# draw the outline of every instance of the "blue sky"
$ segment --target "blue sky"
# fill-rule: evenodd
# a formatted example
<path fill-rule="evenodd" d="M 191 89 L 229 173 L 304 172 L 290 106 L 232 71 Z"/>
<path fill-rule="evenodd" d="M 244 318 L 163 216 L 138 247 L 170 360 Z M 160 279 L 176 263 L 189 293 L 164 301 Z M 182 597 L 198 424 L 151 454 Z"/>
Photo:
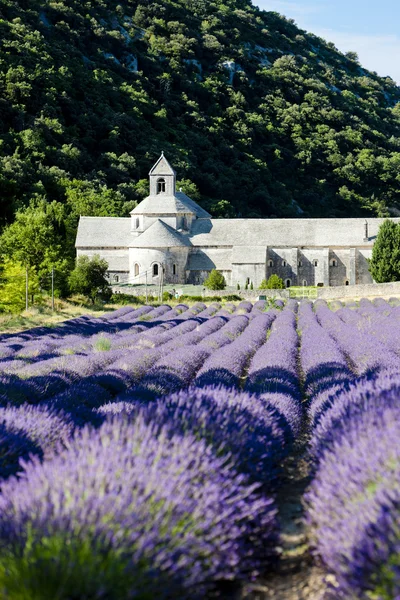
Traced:
<path fill-rule="evenodd" d="M 253 4 L 258 5 L 261 9 L 275 11 L 295 20 L 298 26 L 335 43 L 338 48 L 344 52 L 350 50 L 357 52 L 363 66 L 383 76 L 389 75 L 400 84 L 400 0 L 381 0 L 377 1 L 357 0 L 253 0 Z"/>

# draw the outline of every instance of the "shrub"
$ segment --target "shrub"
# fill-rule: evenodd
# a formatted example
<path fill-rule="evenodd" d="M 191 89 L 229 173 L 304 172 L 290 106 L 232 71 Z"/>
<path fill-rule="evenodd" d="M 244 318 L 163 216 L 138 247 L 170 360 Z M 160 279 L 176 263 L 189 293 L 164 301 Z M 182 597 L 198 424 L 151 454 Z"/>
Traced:
<path fill-rule="evenodd" d="M 210 273 L 206 280 L 205 279 L 204 285 L 207 289 L 214 290 L 224 290 L 226 286 L 226 281 L 222 274 L 218 271 L 214 269 Z"/>
<path fill-rule="evenodd" d="M 168 427 L 171 432 L 185 434 L 189 432 L 211 444 L 218 453 L 225 452 L 231 455 L 237 468 L 250 475 L 254 480 L 271 484 L 278 472 L 278 467 L 285 453 L 285 445 L 284 434 L 278 423 L 278 418 L 272 410 L 255 395 L 219 386 L 220 387 L 190 388 L 186 391 L 180 391 L 148 405 L 142 412 L 147 422 Z"/>
<path fill-rule="evenodd" d="M 104 424 L 98 431 L 85 427 L 71 442 L 67 450 L 42 463 L 34 459 L 26 465 L 24 477 L 19 481 L 13 478 L 3 484 L 0 505 L 0 587 L 4 596 L 11 598 L 105 598 L 115 600 L 161 598 L 202 599 L 217 581 L 245 577 L 258 572 L 274 556 L 276 540 L 276 520 L 273 500 L 259 495 L 243 475 L 238 475 L 225 458 L 216 457 L 210 447 L 190 435 L 177 436 L 143 423 L 140 418 L 131 424 L 120 418 Z"/>
<path fill-rule="evenodd" d="M 278 275 L 274 274 L 269 277 L 268 281 L 264 279 L 261 283 L 259 287 L 260 290 L 267 289 L 284 289 L 284 282 Z"/>
<path fill-rule="evenodd" d="M 107 300 L 111 299 L 112 293 L 110 285 L 106 278 L 108 266 L 107 262 L 98 255 L 94 255 L 90 260 L 88 256 L 80 256 L 77 260 L 76 265 L 69 278 L 69 285 L 72 292 L 85 295 L 91 299 L 93 304 L 98 297 Z"/>

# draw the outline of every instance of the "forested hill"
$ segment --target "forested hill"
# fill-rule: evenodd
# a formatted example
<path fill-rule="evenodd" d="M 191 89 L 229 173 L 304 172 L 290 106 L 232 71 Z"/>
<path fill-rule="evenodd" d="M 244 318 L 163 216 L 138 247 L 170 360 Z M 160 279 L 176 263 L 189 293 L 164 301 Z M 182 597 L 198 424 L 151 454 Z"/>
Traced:
<path fill-rule="evenodd" d="M 390 78 L 382 78 L 362 68 L 354 54 L 343 55 L 331 44 L 297 28 L 294 22 L 275 13 L 260 11 L 247 0 L 120 0 L 119 4 L 110 0 L 0 0 L 0 195 L 2 223 L 11 222 L 16 209 L 40 198 L 59 202 L 72 220 L 80 214 L 124 216 L 146 192 L 148 170 L 163 149 L 181 177 L 183 188 L 216 216 L 354 216 L 396 214 L 400 206 L 400 90 Z"/>

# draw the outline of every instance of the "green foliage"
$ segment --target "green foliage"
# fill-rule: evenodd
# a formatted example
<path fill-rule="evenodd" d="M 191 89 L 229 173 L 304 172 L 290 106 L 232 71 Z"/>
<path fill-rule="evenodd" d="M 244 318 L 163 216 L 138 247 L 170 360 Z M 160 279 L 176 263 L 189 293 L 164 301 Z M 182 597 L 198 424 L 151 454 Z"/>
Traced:
<path fill-rule="evenodd" d="M 400 225 L 390 220 L 385 220 L 380 228 L 373 248 L 372 257 L 370 261 L 369 268 L 373 279 L 378 283 L 400 281 Z"/>
<path fill-rule="evenodd" d="M 226 282 L 224 276 L 217 270 L 213 269 L 205 281 L 204 284 L 205 287 L 210 290 L 224 290 L 226 286 Z"/>
<path fill-rule="evenodd" d="M 179 185 L 217 217 L 276 217 L 387 216 L 400 207 L 400 193 L 397 179 L 400 161 L 400 91 L 392 80 L 361 69 L 355 53 L 343 54 L 322 39 L 298 29 L 293 22 L 273 12 L 262 12 L 248 0 L 165 0 L 157 2 L 94 0 L 25 1 L 0 0 L 0 211 L 2 227 L 12 222 L 17 211 L 39 196 L 64 207 L 64 249 L 71 256 L 78 215 L 125 215 L 147 192 L 147 172 L 163 148 L 183 179 Z M 231 77 L 223 62 L 232 59 L 240 68 Z"/>
<path fill-rule="evenodd" d="M 240 290 L 240 285 L 241 284 L 237 283 L 237 290 Z"/>
<path fill-rule="evenodd" d="M 254 288 L 253 282 L 251 280 L 250 286 L 250 290 L 253 290 Z"/>
<path fill-rule="evenodd" d="M 21 312 L 25 309 L 26 301 L 26 268 L 20 263 L 11 261 L 10 259 L 5 259 L 0 276 L 0 311 L 3 312 L 16 314 Z M 28 271 L 28 283 L 29 301 L 34 296 L 39 294 L 39 279 L 33 266 Z"/>
<path fill-rule="evenodd" d="M 109 300 L 112 295 L 111 287 L 106 277 L 108 266 L 106 261 L 96 255 L 91 259 L 87 256 L 80 256 L 77 260 L 76 265 L 69 278 L 69 285 L 72 293 L 82 294 L 91 299 L 93 303 L 99 296 L 104 300 Z"/>
<path fill-rule="evenodd" d="M 100 335 L 95 341 L 93 345 L 95 352 L 102 352 L 109 351 L 111 348 L 112 344 L 111 339 L 104 336 L 105 335 Z"/>
<path fill-rule="evenodd" d="M 34 268 L 42 287 L 48 290 L 51 288 L 51 270 L 55 270 L 55 287 L 58 294 L 66 294 L 66 281 L 69 268 L 72 262 L 72 257 L 65 248 L 65 214 L 63 205 L 56 202 L 47 203 L 42 197 L 32 201 L 28 207 L 17 212 L 14 222 L 5 228 L 0 238 L 0 251 L 3 256 L 15 262 Z"/>
<path fill-rule="evenodd" d="M 284 282 L 278 275 L 274 274 L 269 277 L 268 282 L 266 279 L 262 280 L 262 281 L 259 287 L 260 290 L 271 289 L 284 289 Z"/>

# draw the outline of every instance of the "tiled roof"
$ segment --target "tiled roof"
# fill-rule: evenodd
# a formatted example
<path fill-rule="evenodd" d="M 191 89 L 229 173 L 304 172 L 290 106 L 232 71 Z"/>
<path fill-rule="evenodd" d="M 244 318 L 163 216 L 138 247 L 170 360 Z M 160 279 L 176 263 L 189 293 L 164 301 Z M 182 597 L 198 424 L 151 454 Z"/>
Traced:
<path fill-rule="evenodd" d="M 163 194 L 159 194 L 145 198 L 138 206 L 134 208 L 131 214 L 159 215 L 184 214 L 193 214 L 200 218 L 206 218 L 210 216 L 208 213 L 182 192 L 177 192 L 174 196 Z"/>
<path fill-rule="evenodd" d="M 155 164 L 152 168 L 149 174 L 152 175 L 176 175 L 175 171 L 174 170 L 171 166 L 166 158 L 163 153 L 162 154 Z"/>
<path fill-rule="evenodd" d="M 385 219 L 367 219 L 368 227 L 368 240 L 364 242 L 365 230 L 365 219 L 343 219 L 198 219 L 193 224 L 190 239 L 194 246 L 227 246 L 254 247 L 255 243 L 259 247 L 349 247 L 372 247 L 380 226 Z M 395 218 L 394 222 L 400 222 L 400 218 Z"/>
<path fill-rule="evenodd" d="M 83 248 L 128 247 L 131 241 L 131 218 L 99 217 L 81 217 L 79 222 L 76 241 L 76 247 Z"/>
<path fill-rule="evenodd" d="M 140 235 L 132 240 L 129 247 L 138 248 L 160 248 L 183 247 L 189 247 L 191 244 L 187 237 L 181 234 L 164 222 L 159 219 Z"/>

